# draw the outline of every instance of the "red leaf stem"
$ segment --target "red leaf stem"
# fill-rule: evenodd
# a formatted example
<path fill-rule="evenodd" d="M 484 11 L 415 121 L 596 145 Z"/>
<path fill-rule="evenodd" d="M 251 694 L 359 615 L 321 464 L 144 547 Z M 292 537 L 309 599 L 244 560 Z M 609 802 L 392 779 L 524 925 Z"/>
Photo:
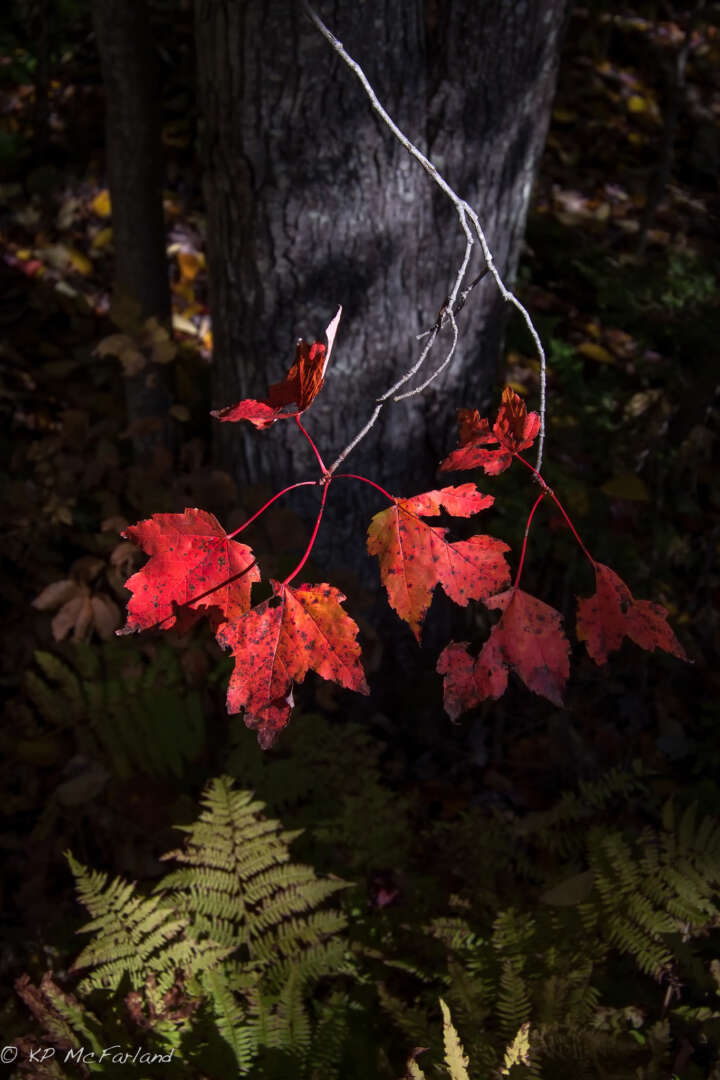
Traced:
<path fill-rule="evenodd" d="M 315 480 L 296 483 L 285 488 L 271 497 L 268 501 L 239 527 L 231 533 L 226 534 L 226 539 L 231 539 L 241 532 L 246 528 L 255 520 L 273 503 L 279 498 L 288 492 L 301 486 L 318 486 L 320 482 Z"/>
<path fill-rule="evenodd" d="M 519 584 L 524 563 L 530 526 L 534 515 L 538 507 L 549 489 L 546 489 L 539 494 L 529 514 L 526 525 L 516 578 L 513 586 L 516 590 Z"/>
<path fill-rule="evenodd" d="M 308 559 L 315 542 L 323 514 L 328 492 L 330 485 L 330 480 L 324 486 L 322 496 L 321 503 L 312 534 L 304 555 L 294 570 L 281 582 L 282 586 L 287 586 L 301 570 Z"/>
<path fill-rule="evenodd" d="M 388 491 L 378 484 L 368 478 L 355 474 L 336 474 L 334 479 L 346 478 L 359 480 L 375 488 L 383 494 L 390 502 L 394 503 L 397 500 Z"/>
<path fill-rule="evenodd" d="M 513 456 L 530 470 L 534 475 L 543 488 L 545 493 L 550 495 L 566 522 L 578 544 L 583 552 L 592 564 L 595 565 L 595 561 L 582 541 L 565 509 L 553 490 L 549 487 L 544 479 L 538 471 L 528 462 L 516 452 Z"/>
<path fill-rule="evenodd" d="M 300 412 L 295 415 L 295 420 L 299 428 L 310 444 L 320 465 L 323 476 L 328 476 L 328 471 L 322 458 L 313 440 L 305 428 L 300 418 Z"/>

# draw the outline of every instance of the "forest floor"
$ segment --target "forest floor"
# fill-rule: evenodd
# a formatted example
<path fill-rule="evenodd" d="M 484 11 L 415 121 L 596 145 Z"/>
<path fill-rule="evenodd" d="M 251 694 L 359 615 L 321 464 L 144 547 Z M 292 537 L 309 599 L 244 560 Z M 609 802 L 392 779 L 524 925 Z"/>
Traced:
<path fill-rule="evenodd" d="M 138 879 L 158 876 L 157 854 L 172 845 L 171 825 L 187 820 L 205 778 L 226 770 L 262 793 L 290 827 L 326 819 L 334 781 L 316 791 L 317 771 L 327 768 L 341 791 L 343 774 L 373 776 L 380 815 L 397 816 L 397 828 L 374 843 L 337 824 L 327 848 L 306 849 L 329 866 L 340 850 L 367 903 L 384 906 L 407 889 L 403 829 L 422 836 L 422 821 L 451 824 L 469 808 L 493 804 L 519 814 L 546 808 L 560 789 L 639 759 L 654 770 L 663 793 L 693 794 L 703 812 L 720 815 L 719 621 L 720 489 L 717 482 L 720 405 L 720 188 L 720 31 L 707 26 L 692 39 L 669 177 L 650 220 L 646 210 L 673 95 L 671 70 L 684 33 L 675 24 L 628 17 L 607 23 L 578 9 L 569 30 L 548 142 L 534 196 L 518 287 L 541 333 L 549 358 L 549 431 L 545 477 L 563 496 L 581 535 L 593 536 L 596 558 L 616 568 L 636 596 L 664 604 L 692 662 L 642 652 L 628 642 L 603 670 L 579 653 L 563 711 L 517 687 L 453 727 L 441 711 L 439 680 L 431 671 L 407 703 L 418 722 L 412 734 L 310 679 L 286 740 L 264 757 L 249 732 L 223 712 L 227 663 L 210 636 L 115 638 L 137 552 L 119 535 L 127 524 L 160 511 L 206 506 L 231 528 L 263 501 L 263 489 L 243 490 L 211 463 L 209 405 L 212 336 L 203 249 L 204 219 L 195 146 L 191 33 L 174 24 L 165 46 L 168 263 L 173 295 L 173 341 L 157 326 L 138 344 L 111 303 L 112 213 L 103 177 L 103 110 L 99 70 L 87 29 L 64 47 L 51 79 L 48 139 L 40 149 L 33 142 L 34 69 L 28 45 L 8 39 L 0 56 L 0 407 L 5 470 L 2 477 L 2 604 L 5 632 L 0 671 L 6 720 L 0 734 L 0 785 L 7 822 L 0 833 L 4 870 L 0 967 L 5 985 L 21 972 L 67 967 L 79 919 L 62 851 L 70 848 L 81 861 Z M 123 377 L 152 362 L 171 371 L 178 450 L 135 465 L 123 410 Z M 567 613 L 592 584 L 560 516 L 551 516 L 533 537 L 527 587 Z M 537 401 L 538 367 L 519 321 L 508 330 L 505 380 L 532 405 Z M 492 489 L 506 509 L 494 530 L 518 549 L 532 491 L 500 476 Z M 270 513 L 254 545 L 277 561 L 302 526 L 290 511 Z M 9 1000 L 0 1016 L 17 1018 L 17 1005 Z M 353 738 L 339 737 L 348 716 Z"/>

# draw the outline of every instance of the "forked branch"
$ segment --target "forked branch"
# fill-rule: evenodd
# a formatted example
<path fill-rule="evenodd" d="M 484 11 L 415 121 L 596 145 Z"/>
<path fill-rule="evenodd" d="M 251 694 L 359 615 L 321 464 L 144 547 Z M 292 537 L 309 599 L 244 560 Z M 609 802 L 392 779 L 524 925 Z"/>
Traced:
<path fill-rule="evenodd" d="M 377 401 L 376 406 L 369 420 L 341 453 L 329 469 L 332 473 L 371 429 L 388 400 L 397 401 L 421 392 L 448 366 L 454 354 L 458 339 L 458 331 L 454 316 L 462 302 L 461 288 L 467 272 L 473 245 L 477 239 L 481 246 L 487 271 L 491 274 L 504 300 L 519 311 L 533 340 L 540 362 L 540 412 L 541 423 L 538 441 L 536 469 L 541 471 L 545 433 L 546 393 L 546 357 L 539 335 L 527 310 L 514 293 L 505 285 L 495 263 L 477 214 L 469 204 L 459 196 L 438 171 L 434 165 L 403 132 L 384 108 L 362 68 L 347 52 L 307 1 L 303 0 L 303 6 L 309 18 L 361 83 L 373 109 L 409 154 L 416 159 L 455 207 L 461 229 L 465 237 L 465 247 L 462 260 L 438 324 L 432 328 L 429 339 L 416 362 Z M 417 372 L 429 354 L 446 316 L 452 325 L 453 339 L 445 358 L 432 375 L 419 386 L 402 394 L 397 393 Z"/>

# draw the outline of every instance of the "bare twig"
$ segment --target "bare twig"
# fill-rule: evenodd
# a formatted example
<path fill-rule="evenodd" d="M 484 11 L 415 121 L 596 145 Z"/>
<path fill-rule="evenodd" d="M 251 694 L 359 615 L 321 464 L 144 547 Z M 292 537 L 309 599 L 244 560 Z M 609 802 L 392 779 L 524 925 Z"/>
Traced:
<path fill-rule="evenodd" d="M 419 358 L 405 374 L 384 394 L 377 400 L 375 409 L 370 419 L 330 467 L 331 474 L 371 429 L 384 405 L 389 399 L 400 400 L 425 389 L 451 361 L 457 344 L 458 334 L 454 313 L 475 240 L 479 241 L 486 264 L 485 271 L 491 274 L 504 300 L 514 306 L 522 316 L 532 338 L 540 360 L 540 410 L 541 424 L 538 441 L 537 470 L 541 470 L 545 433 L 546 393 L 546 357 L 537 331 L 527 310 L 515 295 L 504 283 L 495 263 L 477 214 L 469 204 L 458 196 L 432 163 L 406 136 L 383 107 L 362 68 L 347 52 L 342 44 L 332 33 L 307 1 L 303 0 L 303 6 L 309 18 L 361 83 L 373 109 L 409 154 L 416 159 L 455 207 L 459 223 L 466 240 L 463 257 L 445 306 L 453 329 L 453 341 L 445 359 L 432 375 L 419 387 L 402 395 L 397 395 L 397 391 L 409 381 L 424 362 L 438 335 L 440 327 L 432 327 L 429 340 Z"/>
<path fill-rule="evenodd" d="M 489 272 L 486 266 L 462 292 L 452 311 L 456 314 L 461 310 L 465 303 L 469 294 L 485 276 Z M 440 309 L 437 320 L 429 330 L 425 331 L 418 335 L 419 340 L 431 333 L 433 329 L 439 331 L 448 315 L 448 310 L 450 302 L 449 295 L 444 301 Z"/>

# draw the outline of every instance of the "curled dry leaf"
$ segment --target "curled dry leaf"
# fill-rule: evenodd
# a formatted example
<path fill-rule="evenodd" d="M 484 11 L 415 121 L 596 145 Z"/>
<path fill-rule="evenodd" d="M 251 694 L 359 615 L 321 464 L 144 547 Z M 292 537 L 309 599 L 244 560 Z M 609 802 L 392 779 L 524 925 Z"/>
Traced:
<path fill-rule="evenodd" d="M 119 515 L 114 515 L 103 520 L 101 524 L 101 532 L 115 532 L 119 535 L 121 535 L 130 523 L 123 517 Z"/>
<path fill-rule="evenodd" d="M 93 613 L 89 590 L 85 585 L 78 585 L 76 595 L 62 606 L 53 619 L 51 625 L 53 635 L 56 641 L 64 640 L 72 631 L 73 640 L 78 641 L 86 640 L 90 635 L 93 619 Z"/>
<path fill-rule="evenodd" d="M 232 406 L 211 412 L 212 416 L 222 421 L 231 422 L 247 420 L 260 430 L 267 428 L 279 419 L 294 414 L 283 411 L 286 406 L 295 405 L 299 414 L 309 407 L 321 389 L 332 351 L 342 311 L 340 306 L 335 316 L 326 329 L 327 346 L 319 342 L 309 344 L 299 339 L 296 345 L 296 359 L 284 380 L 270 386 L 267 401 L 245 399 Z"/>
<path fill-rule="evenodd" d="M 103 594 L 96 594 L 91 599 L 92 614 L 94 627 L 99 637 L 104 641 L 110 640 L 122 623 L 122 615 L 119 608 L 110 598 Z"/>
<path fill-rule="evenodd" d="M 43 589 L 39 595 L 32 600 L 32 606 L 40 611 L 54 611 L 75 596 L 78 588 L 77 582 L 69 579 L 64 579 L 50 584 Z"/>
<path fill-rule="evenodd" d="M 74 561 L 70 570 L 71 577 L 78 582 L 90 583 L 96 579 L 105 566 L 104 560 L 92 555 L 85 555 Z"/>
<path fill-rule="evenodd" d="M 121 610 L 109 597 L 103 594 L 91 595 L 89 587 L 84 581 L 67 579 L 53 583 L 45 588 L 32 602 L 33 606 L 42 611 L 57 611 L 51 623 L 52 635 L 57 642 L 63 640 L 71 633 L 74 641 L 87 640 L 94 630 L 102 640 L 109 640 L 122 622 Z"/>
<path fill-rule="evenodd" d="M 129 541 L 123 541 L 114 548 L 110 555 L 110 561 L 111 565 L 119 570 L 128 572 L 130 567 L 137 561 L 139 552 L 137 546 L 133 543 Z M 127 529 L 127 524 L 123 527 Z"/>
<path fill-rule="evenodd" d="M 117 357 L 122 366 L 124 374 L 128 377 L 133 377 L 145 368 L 147 362 L 146 358 L 139 349 L 134 339 L 127 334 L 117 333 L 103 338 L 95 348 L 96 355 L 103 357 L 110 355 Z"/>

